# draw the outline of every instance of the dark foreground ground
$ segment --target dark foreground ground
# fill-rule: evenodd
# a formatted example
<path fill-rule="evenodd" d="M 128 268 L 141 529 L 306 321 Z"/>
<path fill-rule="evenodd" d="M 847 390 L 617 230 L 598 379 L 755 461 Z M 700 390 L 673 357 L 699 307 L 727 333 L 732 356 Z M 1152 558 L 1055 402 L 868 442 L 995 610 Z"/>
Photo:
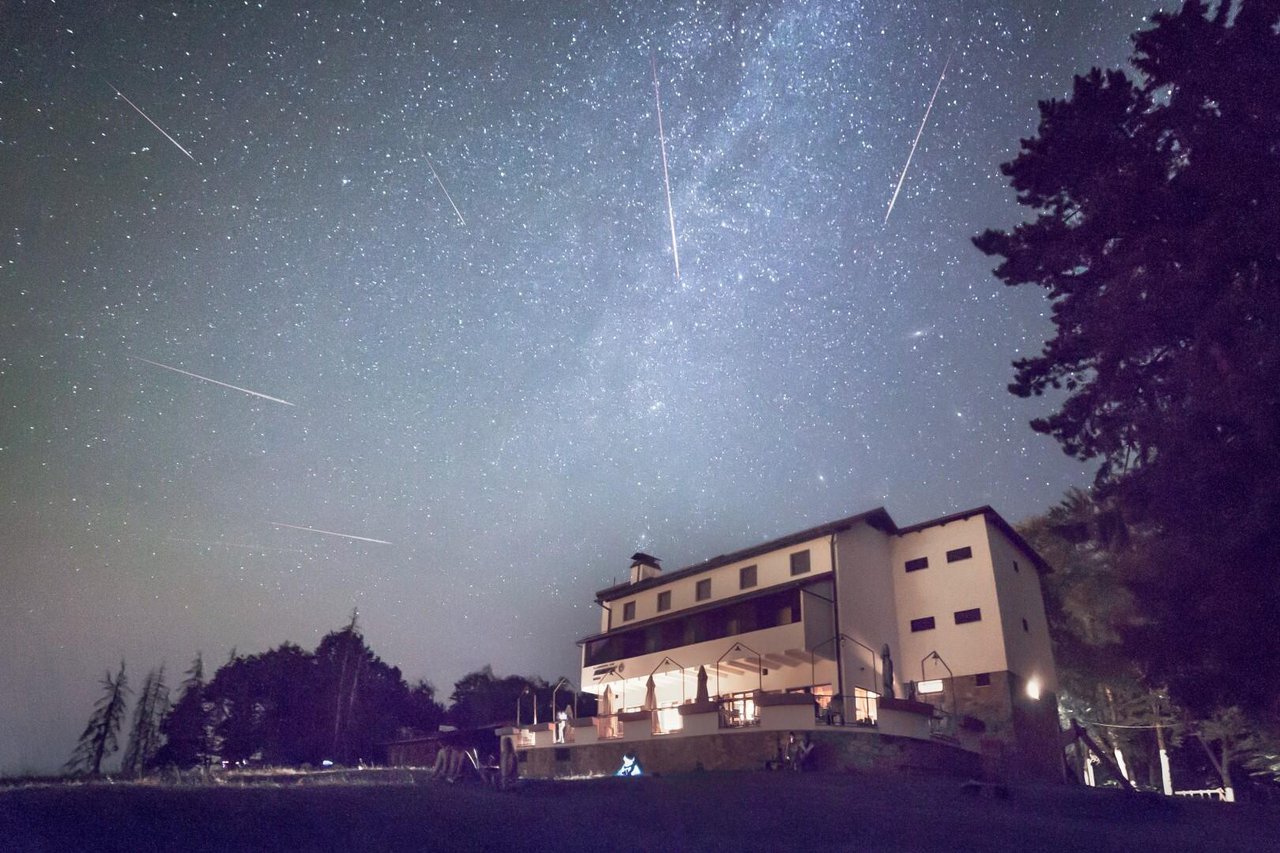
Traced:
<path fill-rule="evenodd" d="M 0 851 L 476 850 L 617 853 L 640 850 L 701 851 L 953 851 L 986 850 L 1047 851 L 1280 851 L 1280 806 L 1216 803 L 1059 786 L 1014 786 L 1007 799 L 964 793 L 957 781 L 874 776 L 773 773 L 706 774 L 675 777 L 525 783 L 518 791 L 501 793 L 474 784 L 453 786 L 435 782 L 332 783 L 177 786 L 112 784 L 27 786 L 0 789 Z"/>

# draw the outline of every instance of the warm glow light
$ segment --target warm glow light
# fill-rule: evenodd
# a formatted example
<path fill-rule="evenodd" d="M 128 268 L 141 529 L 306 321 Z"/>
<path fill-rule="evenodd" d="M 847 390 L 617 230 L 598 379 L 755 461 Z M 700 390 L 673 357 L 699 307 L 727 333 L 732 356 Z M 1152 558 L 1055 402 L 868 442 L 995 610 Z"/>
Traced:
<path fill-rule="evenodd" d="M 1026 687 L 1027 696 L 1033 700 L 1037 700 L 1040 698 L 1042 686 L 1038 677 L 1034 676 L 1028 680 Z"/>
<path fill-rule="evenodd" d="M 939 679 L 921 681 L 917 685 L 917 693 L 923 695 L 935 694 L 943 692 L 943 681 Z"/>

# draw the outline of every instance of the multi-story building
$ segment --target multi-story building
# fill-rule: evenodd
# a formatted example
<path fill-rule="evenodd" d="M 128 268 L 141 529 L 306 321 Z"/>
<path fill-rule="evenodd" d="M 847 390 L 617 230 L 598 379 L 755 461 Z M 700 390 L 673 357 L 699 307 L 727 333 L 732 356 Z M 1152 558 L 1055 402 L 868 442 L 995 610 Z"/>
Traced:
<path fill-rule="evenodd" d="M 986 506 L 899 528 L 882 507 L 669 572 L 647 554 L 634 554 L 628 581 L 599 591 L 600 631 L 582 640 L 582 690 L 597 694 L 600 711 L 589 739 L 597 742 L 776 727 L 822 731 L 825 737 L 861 732 L 929 740 L 997 760 L 1010 772 L 1043 777 L 1061 776 L 1062 756 L 1057 727 L 1055 671 L 1039 582 L 1048 566 L 995 510 Z"/>

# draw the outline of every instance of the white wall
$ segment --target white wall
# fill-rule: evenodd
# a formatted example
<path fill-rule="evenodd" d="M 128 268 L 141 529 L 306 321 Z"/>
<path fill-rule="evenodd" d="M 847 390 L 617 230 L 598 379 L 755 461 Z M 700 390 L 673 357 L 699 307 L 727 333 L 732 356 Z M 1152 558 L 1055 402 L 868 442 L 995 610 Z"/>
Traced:
<path fill-rule="evenodd" d="M 888 644 L 896 666 L 902 661 L 892 570 L 894 538 L 862 522 L 836 536 L 837 594 L 841 631 L 872 649 L 873 653 L 846 642 L 843 651 L 845 695 L 852 695 L 852 685 L 878 693 L 883 693 L 879 656 L 882 645 Z M 900 679 L 896 694 L 902 696 Z"/>
<path fill-rule="evenodd" d="M 894 537 L 892 568 L 902 659 L 894 658 L 899 680 L 922 680 L 921 659 L 936 650 L 956 676 L 1008 669 L 997 591 L 994 579 L 985 516 L 978 515 Z M 954 612 L 980 607 L 982 621 L 956 625 Z M 967 546 L 973 550 L 972 558 L 948 564 L 945 552 Z M 935 629 L 912 633 L 911 620 L 931 616 L 935 619 Z M 905 571 L 905 561 L 924 556 L 930 561 L 927 568 L 909 573 Z M 946 670 L 932 661 L 925 665 L 924 678 L 946 677 Z"/>
<path fill-rule="evenodd" d="M 806 578 L 831 571 L 829 540 L 823 537 L 694 574 L 653 587 L 633 595 L 625 595 L 607 604 L 613 611 L 612 629 L 618 629 L 661 616 L 668 616 L 683 610 L 761 590 L 801 578 Z M 790 554 L 807 549 L 810 551 L 810 573 L 792 578 L 790 572 Z M 757 565 L 757 585 L 747 590 L 739 589 L 739 571 L 743 566 Z M 711 578 L 711 598 L 703 601 L 695 601 L 696 582 Z M 672 591 L 671 609 L 660 614 L 657 609 L 658 592 Z M 635 619 L 624 622 L 622 618 L 625 604 L 633 601 L 636 605 Z M 602 632 L 608 629 L 602 621 Z"/>
<path fill-rule="evenodd" d="M 1025 679 L 1039 677 L 1046 690 L 1057 692 L 1057 682 L 1039 575 L 1031 559 L 995 526 L 987 524 L 1004 631 L 1004 639 L 1009 662 L 1008 669 Z M 1021 625 L 1025 617 L 1028 629 Z M 1013 567 L 1016 560 L 1017 572 Z"/>
<path fill-rule="evenodd" d="M 844 691 L 851 695 L 853 685 L 880 692 L 878 651 L 885 642 L 891 647 L 899 696 L 906 681 L 922 679 L 921 660 L 935 649 L 956 676 L 1009 670 L 1026 679 L 1037 675 L 1048 691 L 1057 688 L 1039 578 L 1031 559 L 982 514 L 900 535 L 886 535 L 863 522 L 835 536 L 839 572 L 835 581 L 841 631 L 874 650 L 877 659 L 856 644 L 844 644 Z M 608 603 L 613 612 L 613 631 L 740 595 L 739 568 L 757 565 L 756 593 L 795 580 L 790 573 L 790 553 L 808 548 L 811 568 L 805 578 L 818 578 L 831 571 L 831 538 L 822 537 L 664 583 Z M 699 664 L 710 664 L 738 639 L 766 654 L 790 658 L 785 665 L 771 664 L 764 688 L 777 690 L 811 683 L 810 667 L 797 661 L 796 650 L 804 650 L 803 622 L 627 659 L 625 675 L 641 679 L 666 656 L 695 671 Z M 955 612 L 979 607 L 981 621 L 956 625 Z M 696 582 L 710 577 L 713 595 L 706 601 L 695 601 Z M 946 551 L 967 546 L 973 550 L 972 558 L 948 564 Z M 912 633 L 909 622 L 928 615 L 935 619 L 935 629 Z M 660 614 L 656 609 L 659 591 L 672 591 L 671 609 Z M 929 567 L 907 574 L 905 561 L 927 556 Z M 944 677 L 947 671 L 931 661 L 925 667 L 924 678 Z M 636 618 L 624 623 L 621 617 L 626 601 L 636 602 Z M 593 690 L 593 666 L 583 669 L 584 689 Z M 722 679 L 722 693 L 749 688 L 725 686 Z M 758 681 L 754 673 L 735 680 Z M 818 662 L 830 675 L 834 667 Z"/>

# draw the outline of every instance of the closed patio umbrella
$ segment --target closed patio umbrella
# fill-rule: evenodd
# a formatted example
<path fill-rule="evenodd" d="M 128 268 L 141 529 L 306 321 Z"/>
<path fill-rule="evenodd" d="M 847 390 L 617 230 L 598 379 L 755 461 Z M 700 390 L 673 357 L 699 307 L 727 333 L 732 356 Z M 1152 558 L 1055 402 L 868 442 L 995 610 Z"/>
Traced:
<path fill-rule="evenodd" d="M 698 703 L 705 703 L 709 702 L 708 682 L 708 674 L 704 665 L 700 665 L 697 677 L 697 690 L 695 700 Z"/>
<path fill-rule="evenodd" d="M 646 684 L 646 691 L 643 709 L 651 711 L 656 710 L 657 706 L 656 693 L 656 685 L 653 676 L 650 675 Z"/>
<path fill-rule="evenodd" d="M 604 693 L 601 696 L 598 707 L 598 716 L 605 717 L 611 716 L 613 712 L 612 705 L 612 698 L 611 687 L 606 686 Z"/>

